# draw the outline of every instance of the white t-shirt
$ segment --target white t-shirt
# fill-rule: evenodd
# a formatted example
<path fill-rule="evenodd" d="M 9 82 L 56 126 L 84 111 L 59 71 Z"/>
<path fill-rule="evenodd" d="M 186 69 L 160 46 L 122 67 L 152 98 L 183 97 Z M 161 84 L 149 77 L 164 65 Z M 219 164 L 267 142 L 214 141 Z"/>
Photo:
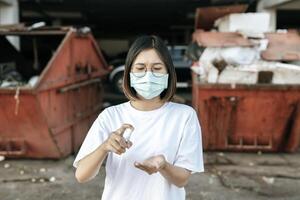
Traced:
<path fill-rule="evenodd" d="M 159 108 L 151 111 L 141 111 L 134 108 L 128 100 L 128 102 L 107 108 L 101 112 L 91 127 L 74 161 L 73 166 L 77 168 L 79 160 L 92 152 L 107 139 L 110 133 L 120 128 L 123 123 L 129 123 L 135 127 L 130 139 L 134 145 L 123 154 L 119 155 L 109 152 L 106 164 L 106 174 L 104 190 L 102 196 L 102 200 L 184 200 L 186 195 L 184 188 L 180 188 L 172 184 L 159 173 L 160 172 L 150 175 L 134 166 L 135 161 L 140 162 L 152 156 L 163 154 L 168 162 L 176 166 L 190 170 L 192 173 L 204 171 L 202 148 L 201 130 L 196 112 L 192 107 L 182 104 L 167 102 Z"/>

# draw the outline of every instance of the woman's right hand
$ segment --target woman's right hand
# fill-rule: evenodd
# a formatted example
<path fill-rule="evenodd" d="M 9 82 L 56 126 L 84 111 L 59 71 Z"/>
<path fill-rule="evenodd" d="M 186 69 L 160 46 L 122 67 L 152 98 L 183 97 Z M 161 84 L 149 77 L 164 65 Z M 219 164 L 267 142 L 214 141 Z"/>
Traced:
<path fill-rule="evenodd" d="M 132 146 L 132 142 L 130 141 L 126 141 L 126 140 L 123 136 L 124 133 L 127 128 L 134 130 L 134 128 L 132 125 L 128 124 L 123 124 L 120 128 L 113 132 L 112 132 L 108 138 L 104 143 L 104 148 L 106 152 L 113 152 L 119 155 L 120 155 L 126 152 L 126 148 L 128 148 L 128 149 Z"/>

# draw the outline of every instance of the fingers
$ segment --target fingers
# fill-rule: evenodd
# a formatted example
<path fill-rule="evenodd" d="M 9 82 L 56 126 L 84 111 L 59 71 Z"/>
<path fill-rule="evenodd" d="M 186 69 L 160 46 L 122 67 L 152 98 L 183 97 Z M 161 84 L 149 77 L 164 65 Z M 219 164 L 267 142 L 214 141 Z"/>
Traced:
<path fill-rule="evenodd" d="M 119 135 L 115 133 L 112 133 L 109 138 L 107 142 L 107 144 L 109 151 L 111 151 L 115 153 L 120 155 L 121 154 L 126 152 L 126 149 L 128 145 L 127 144 L 124 138 Z"/>
<path fill-rule="evenodd" d="M 130 148 L 133 144 L 131 141 L 126 141 L 127 148 Z"/>
<path fill-rule="evenodd" d="M 134 130 L 134 127 L 130 124 L 123 124 L 120 128 L 115 131 L 117 133 L 122 136 L 123 136 L 124 133 L 127 128 Z"/>
<path fill-rule="evenodd" d="M 149 162 L 145 161 L 142 163 L 141 164 L 142 166 L 152 171 L 155 171 L 155 173 L 158 169 L 157 165 L 154 163 Z"/>
<path fill-rule="evenodd" d="M 126 152 L 126 149 L 120 146 L 120 145 L 117 141 L 113 140 L 110 142 L 112 148 L 111 149 L 114 153 L 119 154 L 119 155 Z"/>
<path fill-rule="evenodd" d="M 126 146 L 128 146 L 125 139 L 121 136 L 117 134 L 115 134 L 114 133 L 113 138 L 122 148 L 129 148 Z"/>
<path fill-rule="evenodd" d="M 134 165 L 135 167 L 142 170 L 146 172 L 150 175 L 157 172 L 158 171 L 156 167 L 152 166 L 149 166 L 142 163 L 135 162 Z"/>
<path fill-rule="evenodd" d="M 150 174 L 149 170 L 141 164 L 136 162 L 134 164 L 135 167 L 144 171 L 148 173 L 149 174 Z"/>
<path fill-rule="evenodd" d="M 126 148 L 130 148 L 132 146 L 132 142 L 128 140 L 126 140 L 123 136 L 125 130 L 129 128 L 129 129 L 134 130 L 134 128 L 132 125 L 128 124 L 123 124 L 123 125 L 109 136 L 105 143 L 105 148 L 107 151 L 111 151 L 119 155 L 126 152 Z"/>

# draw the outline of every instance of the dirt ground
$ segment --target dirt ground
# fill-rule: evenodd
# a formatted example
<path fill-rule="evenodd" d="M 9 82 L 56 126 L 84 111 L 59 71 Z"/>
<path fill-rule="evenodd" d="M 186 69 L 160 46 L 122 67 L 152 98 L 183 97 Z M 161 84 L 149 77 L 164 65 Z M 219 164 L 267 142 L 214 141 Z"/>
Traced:
<path fill-rule="evenodd" d="M 187 194 L 187 200 L 265 200 L 269 199 L 288 200 L 300 200 L 300 152 L 293 154 L 275 154 L 253 153 L 249 154 L 235 153 L 210 152 L 205 154 L 205 173 L 193 174 L 186 188 Z M 0 200 L 80 200 L 84 199 L 93 200 L 100 200 L 103 189 L 105 173 L 103 167 L 97 177 L 89 182 L 82 184 L 78 183 L 74 176 L 75 170 L 72 166 L 74 154 L 64 159 L 55 160 L 6 159 L 0 162 Z"/>

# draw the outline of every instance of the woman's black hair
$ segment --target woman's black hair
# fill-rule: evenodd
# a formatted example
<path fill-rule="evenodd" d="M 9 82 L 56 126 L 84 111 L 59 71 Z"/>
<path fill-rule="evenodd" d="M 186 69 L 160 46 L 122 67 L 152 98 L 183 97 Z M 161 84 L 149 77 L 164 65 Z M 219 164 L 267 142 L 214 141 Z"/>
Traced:
<path fill-rule="evenodd" d="M 125 64 L 125 68 L 123 82 L 123 89 L 124 93 L 129 99 L 134 100 L 138 99 L 136 92 L 130 85 L 130 73 L 132 65 L 136 58 L 141 52 L 145 50 L 154 49 L 167 68 L 167 71 L 169 75 L 168 82 L 168 88 L 163 91 L 160 96 L 163 101 L 170 101 L 174 95 L 176 90 L 176 83 L 177 81 L 175 69 L 170 55 L 167 47 L 161 38 L 157 36 L 151 35 L 145 35 L 139 37 L 134 41 L 129 50 L 126 59 Z"/>

